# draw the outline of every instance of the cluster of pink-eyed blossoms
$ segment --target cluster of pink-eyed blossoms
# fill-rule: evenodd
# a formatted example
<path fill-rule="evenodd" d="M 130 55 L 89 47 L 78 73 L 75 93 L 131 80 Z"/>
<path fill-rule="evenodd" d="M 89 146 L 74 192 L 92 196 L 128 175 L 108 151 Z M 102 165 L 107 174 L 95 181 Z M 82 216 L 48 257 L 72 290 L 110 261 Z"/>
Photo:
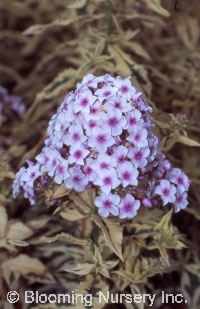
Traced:
<path fill-rule="evenodd" d="M 56 113 L 49 122 L 48 135 L 41 153 L 36 156 L 36 162 L 28 161 L 28 168 L 22 167 L 15 177 L 13 194 L 15 198 L 22 187 L 25 193 L 25 197 L 29 198 L 31 205 L 36 202 L 37 191 L 35 187 L 37 183 L 44 184 L 51 178 L 57 184 L 64 183 L 66 187 L 79 192 L 89 188 L 96 188 L 97 194 L 95 204 L 101 216 L 106 217 L 111 214 L 120 218 L 133 218 L 141 206 L 147 207 L 164 206 L 170 203 L 174 204 L 176 213 L 188 205 L 187 194 L 189 183 L 188 177 L 178 168 L 172 168 L 170 163 L 158 147 L 158 139 L 152 132 L 153 123 L 150 114 L 152 109 L 144 100 L 143 96 L 131 83 L 130 78 L 123 79 L 119 76 L 115 78 L 108 74 L 98 77 L 88 73 L 77 86 L 76 90 L 71 92 L 67 95 Z"/>

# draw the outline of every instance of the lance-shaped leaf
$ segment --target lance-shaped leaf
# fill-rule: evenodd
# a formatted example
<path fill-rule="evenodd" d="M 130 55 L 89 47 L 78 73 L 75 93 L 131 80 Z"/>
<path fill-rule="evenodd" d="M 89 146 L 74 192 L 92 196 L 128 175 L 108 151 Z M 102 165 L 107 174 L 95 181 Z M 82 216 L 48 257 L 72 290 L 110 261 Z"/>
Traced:
<path fill-rule="evenodd" d="M 99 216 L 97 215 L 93 215 L 93 217 L 92 217 L 97 226 L 102 230 L 106 243 L 115 254 L 123 261 L 124 261 L 122 253 L 122 247 L 123 229 L 119 223 L 111 219 L 103 219 Z"/>
<path fill-rule="evenodd" d="M 3 273 L 3 276 L 9 285 L 11 273 L 13 273 L 18 276 L 19 275 L 24 275 L 32 273 L 38 275 L 43 275 L 47 270 L 46 266 L 38 259 L 36 258 L 32 258 L 27 255 L 23 254 L 20 254 L 20 255 L 14 258 L 9 259 L 5 261 L 1 264 L 1 269 Z"/>
<path fill-rule="evenodd" d="M 70 267 L 70 269 L 65 269 L 66 272 L 69 272 L 74 274 L 83 276 L 88 274 L 94 270 L 95 269 L 95 265 L 90 263 L 80 263 L 73 267 Z"/>

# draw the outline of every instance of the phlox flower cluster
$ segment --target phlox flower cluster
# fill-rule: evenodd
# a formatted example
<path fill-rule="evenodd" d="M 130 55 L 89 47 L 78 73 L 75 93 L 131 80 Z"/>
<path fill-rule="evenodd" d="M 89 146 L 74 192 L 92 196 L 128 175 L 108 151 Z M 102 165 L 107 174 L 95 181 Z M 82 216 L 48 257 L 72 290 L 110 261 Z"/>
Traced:
<path fill-rule="evenodd" d="M 25 110 L 25 106 L 22 102 L 21 97 L 17 96 L 9 95 L 8 90 L 5 88 L 1 86 L 0 87 L 0 121 L 5 122 L 7 121 L 9 117 L 13 116 L 15 114 L 19 115 L 22 114 Z"/>
<path fill-rule="evenodd" d="M 94 201 L 100 215 L 106 217 L 111 214 L 120 218 L 133 218 L 141 206 L 147 207 L 164 206 L 170 203 L 174 204 L 176 213 L 188 205 L 187 194 L 189 183 L 188 177 L 178 168 L 172 168 L 170 163 L 158 147 L 158 138 L 154 135 L 152 130 L 153 126 L 150 114 L 152 109 L 145 101 L 142 95 L 131 83 L 130 78 L 123 79 L 119 76 L 115 78 L 108 74 L 99 77 L 89 74 L 83 78 L 82 82 L 77 84 L 76 90 L 71 92 L 67 95 L 56 113 L 50 120 L 48 130 L 48 137 L 45 141 L 45 145 L 40 154 L 36 156 L 36 162 L 28 161 L 28 168 L 22 167 L 16 176 L 13 188 L 13 196 L 17 196 L 21 188 L 25 191 L 25 197 L 29 198 L 31 204 L 35 204 L 37 193 L 36 187 L 38 183 L 45 184 L 50 177 L 57 184 L 64 183 L 66 187 L 80 192 L 88 188 L 96 188 L 98 195 Z"/>

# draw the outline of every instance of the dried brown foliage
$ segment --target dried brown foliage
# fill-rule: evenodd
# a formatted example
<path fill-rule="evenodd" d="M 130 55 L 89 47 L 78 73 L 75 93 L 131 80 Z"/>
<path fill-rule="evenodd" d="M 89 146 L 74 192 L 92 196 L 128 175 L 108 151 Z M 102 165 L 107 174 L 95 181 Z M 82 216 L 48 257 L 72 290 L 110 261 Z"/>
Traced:
<path fill-rule="evenodd" d="M 0 123 L 0 261 L 0 293 L 3 297 L 1 304 L 1 308 L 29 308 L 21 299 L 17 307 L 8 304 L 4 299 L 8 290 L 18 290 L 22 296 L 25 290 L 37 290 L 42 293 L 81 291 L 95 294 L 99 290 L 104 291 L 138 293 L 153 292 L 160 296 L 161 290 L 173 293 L 181 292 L 189 303 L 175 307 L 195 309 L 200 307 L 200 251 L 198 238 L 200 214 L 199 206 L 200 170 L 199 148 L 200 144 L 200 128 L 199 124 L 200 110 L 200 4 L 198 0 L 165 0 L 118 1 L 110 0 L 41 0 L 7 0 L 0 2 L 0 60 L 0 84 L 7 88 L 14 94 L 21 95 L 28 110 L 19 118 L 11 118 L 6 124 Z M 176 166 L 183 168 L 192 181 L 190 192 L 190 206 L 184 211 L 175 215 L 167 208 L 141 210 L 134 220 L 103 219 L 94 212 L 93 201 L 95 192 L 91 191 L 78 195 L 61 187 L 49 190 L 37 206 L 30 207 L 21 195 L 15 202 L 12 198 L 12 183 L 15 173 L 25 162 L 26 158 L 33 158 L 41 148 L 46 135 L 46 128 L 50 117 L 57 108 L 65 94 L 74 88 L 75 84 L 88 72 L 98 75 L 108 73 L 124 77 L 131 76 L 133 84 L 143 92 L 154 110 L 154 117 L 157 127 L 156 132 L 161 138 L 161 148 Z M 159 297 L 153 308 L 173 308 L 169 305 L 162 304 Z M 125 303 L 118 308 L 146 308 L 140 304 L 129 305 Z M 30 308 L 58 308 L 55 305 L 38 305 Z M 93 308 L 104 308 L 104 304 L 93 303 Z M 11 147 L 5 142 L 9 139 L 13 140 Z M 51 199 L 57 198 L 56 205 Z M 83 308 L 79 303 L 76 308 Z"/>

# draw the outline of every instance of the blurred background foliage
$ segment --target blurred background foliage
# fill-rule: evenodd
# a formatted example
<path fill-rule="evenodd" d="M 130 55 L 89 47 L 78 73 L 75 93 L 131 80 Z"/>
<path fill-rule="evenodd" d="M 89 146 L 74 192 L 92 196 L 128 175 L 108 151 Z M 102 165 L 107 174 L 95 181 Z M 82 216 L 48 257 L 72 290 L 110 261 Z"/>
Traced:
<path fill-rule="evenodd" d="M 18 289 L 22 295 L 26 289 L 38 290 L 42 293 L 69 291 L 77 288 L 82 291 L 95 287 L 104 290 L 138 292 L 150 292 L 160 294 L 162 290 L 173 293 L 181 292 L 188 302 L 180 304 L 162 304 L 159 296 L 153 308 L 200 308 L 200 250 L 199 241 L 200 199 L 199 195 L 200 183 L 200 158 L 199 154 L 200 138 L 200 0 L 73 0 L 0 0 L 0 85 L 8 89 L 9 93 L 21 97 L 26 108 L 25 112 L 20 115 L 9 112 L 5 122 L 2 117 L 5 109 L 0 110 L 0 253 L 1 268 L 0 285 L 1 295 L 5 296 L 7 291 Z M 182 168 L 192 181 L 189 199 L 190 203 L 188 209 L 172 215 L 165 209 L 149 210 L 139 215 L 133 223 L 126 223 L 125 229 L 127 234 L 116 245 L 112 232 L 117 230 L 122 233 L 123 226 L 106 226 L 106 222 L 98 222 L 98 218 L 92 218 L 103 231 L 104 238 L 110 236 L 108 244 L 112 251 L 121 259 L 121 249 L 128 262 L 123 265 L 113 257 L 110 251 L 103 248 L 101 236 L 92 257 L 87 249 L 91 244 L 87 240 L 91 230 L 88 220 L 80 216 L 81 221 L 74 224 L 74 217 L 59 214 L 61 203 L 57 205 L 53 204 L 51 190 L 46 193 L 46 199 L 31 209 L 22 196 L 14 202 L 11 194 L 14 175 L 28 158 L 33 158 L 42 147 L 49 119 L 56 110 L 65 96 L 86 73 L 120 75 L 124 77 L 131 76 L 133 84 L 143 92 L 148 103 L 152 106 L 156 133 L 161 138 L 160 147 L 175 166 Z M 21 301 L 16 307 L 10 305 L 2 299 L 1 308 L 30 308 Z M 70 272 L 63 272 L 84 259 L 88 265 L 82 265 Z M 97 274 L 93 274 L 91 265 L 98 262 L 101 266 Z M 125 304 L 117 308 L 142 308 L 142 304 L 136 306 Z M 57 308 L 55 307 L 38 305 L 32 308 Z M 64 193 L 59 191 L 52 196 L 62 197 Z M 94 308 L 101 308 L 96 304 Z M 81 280 L 77 275 L 82 275 Z M 109 306 L 104 308 L 116 308 Z"/>

